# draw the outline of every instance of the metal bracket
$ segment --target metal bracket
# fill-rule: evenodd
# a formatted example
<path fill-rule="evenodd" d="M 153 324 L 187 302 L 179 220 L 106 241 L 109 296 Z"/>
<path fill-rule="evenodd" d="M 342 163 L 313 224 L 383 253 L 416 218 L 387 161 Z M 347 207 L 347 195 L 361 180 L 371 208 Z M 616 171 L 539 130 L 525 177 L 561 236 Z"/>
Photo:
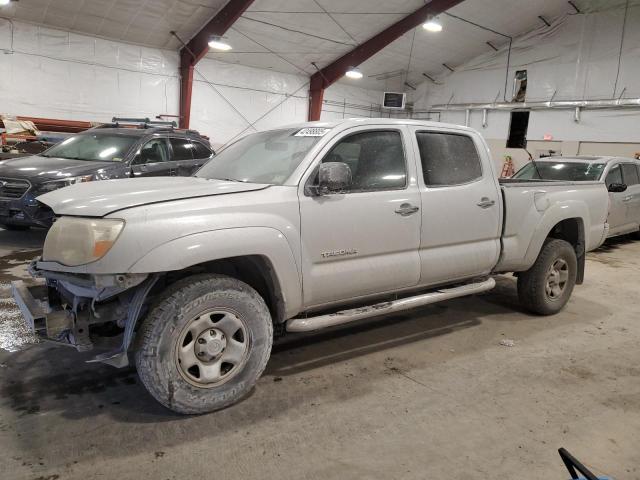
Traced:
<path fill-rule="evenodd" d="M 153 274 L 138 286 L 128 308 L 126 323 L 121 345 L 119 349 L 101 354 L 88 361 L 87 363 L 99 362 L 109 364 L 118 368 L 122 368 L 129 365 L 128 356 L 127 352 L 133 339 L 134 330 L 139 318 L 144 302 L 152 288 L 154 287 L 160 276 L 159 274 Z"/>

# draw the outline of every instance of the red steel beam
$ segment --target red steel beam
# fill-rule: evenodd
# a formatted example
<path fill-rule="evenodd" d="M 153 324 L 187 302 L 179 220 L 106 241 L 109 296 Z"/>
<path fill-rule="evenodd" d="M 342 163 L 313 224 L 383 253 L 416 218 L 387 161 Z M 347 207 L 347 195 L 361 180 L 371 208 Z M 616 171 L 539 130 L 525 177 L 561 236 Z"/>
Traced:
<path fill-rule="evenodd" d="M 180 64 L 181 82 L 180 107 L 180 128 L 189 128 L 193 79 L 193 69 L 198 62 L 205 56 L 209 49 L 208 43 L 211 36 L 223 36 L 229 29 L 255 0 L 229 0 L 227 4 L 190 40 L 186 46 L 181 49 L 180 54 L 181 66 Z"/>
<path fill-rule="evenodd" d="M 459 4 L 465 0 L 434 0 L 387 28 L 322 69 L 311 77 L 310 86 L 309 120 L 320 120 L 323 91 L 342 77 L 350 67 L 354 67 L 359 65 L 408 32 L 424 23 L 430 15 L 438 15 Z"/>

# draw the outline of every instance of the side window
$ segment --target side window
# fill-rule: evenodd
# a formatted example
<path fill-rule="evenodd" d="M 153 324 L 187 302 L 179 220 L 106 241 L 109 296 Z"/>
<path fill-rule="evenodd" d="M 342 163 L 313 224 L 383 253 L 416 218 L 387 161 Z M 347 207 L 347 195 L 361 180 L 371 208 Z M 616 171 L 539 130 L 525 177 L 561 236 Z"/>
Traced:
<path fill-rule="evenodd" d="M 212 151 L 200 142 L 193 142 L 194 147 L 193 150 L 193 154 L 194 158 L 198 159 L 202 159 L 210 157 L 212 155 Z"/>
<path fill-rule="evenodd" d="M 482 169 L 481 162 L 472 138 L 466 135 L 434 132 L 417 132 L 416 135 L 421 159 L 424 181 L 427 186 L 448 186 L 469 183 L 482 177 Z"/>
<path fill-rule="evenodd" d="M 640 183 L 640 180 L 638 176 L 638 172 L 634 164 L 622 164 L 624 183 L 629 186 L 635 185 Z"/>
<path fill-rule="evenodd" d="M 617 183 L 619 184 L 623 183 L 622 179 L 622 175 L 620 165 L 616 165 L 611 169 L 607 175 L 605 182 L 608 188 L 611 184 Z"/>
<path fill-rule="evenodd" d="M 403 189 L 406 185 L 407 171 L 401 132 L 393 130 L 383 131 L 368 131 L 349 135 L 338 142 L 323 159 L 323 163 L 328 162 L 344 162 L 350 167 L 352 174 L 352 184 L 350 192 Z"/>
<path fill-rule="evenodd" d="M 155 138 L 143 145 L 134 159 L 133 164 L 144 164 L 165 162 L 169 159 L 169 155 L 166 140 L 163 138 Z"/>
<path fill-rule="evenodd" d="M 194 157 L 192 152 L 194 148 L 194 143 L 187 139 L 170 138 L 169 140 L 171 144 L 173 153 L 173 160 L 177 161 L 182 160 L 193 160 Z"/>

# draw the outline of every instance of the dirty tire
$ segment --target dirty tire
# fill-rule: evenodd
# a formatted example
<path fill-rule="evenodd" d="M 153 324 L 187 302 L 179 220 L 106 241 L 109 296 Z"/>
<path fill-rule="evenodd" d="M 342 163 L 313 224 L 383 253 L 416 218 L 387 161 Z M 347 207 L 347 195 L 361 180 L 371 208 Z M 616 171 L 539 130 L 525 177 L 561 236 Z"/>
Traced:
<path fill-rule="evenodd" d="M 248 394 L 264 370 L 270 355 L 273 338 L 273 326 L 269 311 L 262 297 L 252 288 L 239 280 L 224 275 L 195 275 L 181 280 L 170 286 L 159 298 L 142 324 L 137 334 L 135 355 L 137 371 L 142 382 L 154 398 L 171 410 L 184 414 L 198 414 L 219 410 L 239 401 Z M 241 319 L 248 338 L 242 366 L 227 382 L 207 387 L 199 387 L 186 380 L 176 360 L 177 345 L 186 327 L 194 318 L 211 309 L 224 309 L 232 312 Z"/>
<path fill-rule="evenodd" d="M 552 315 L 560 311 L 566 304 L 571 296 L 575 284 L 577 271 L 577 260 L 575 251 L 571 244 L 563 240 L 557 239 L 547 239 L 544 244 L 533 266 L 528 270 L 520 274 L 518 278 L 518 294 L 521 305 L 532 312 L 541 315 Z M 567 279 L 561 294 L 556 298 L 552 298 L 547 294 L 546 287 L 550 271 L 556 262 L 565 263 L 568 271 Z"/>

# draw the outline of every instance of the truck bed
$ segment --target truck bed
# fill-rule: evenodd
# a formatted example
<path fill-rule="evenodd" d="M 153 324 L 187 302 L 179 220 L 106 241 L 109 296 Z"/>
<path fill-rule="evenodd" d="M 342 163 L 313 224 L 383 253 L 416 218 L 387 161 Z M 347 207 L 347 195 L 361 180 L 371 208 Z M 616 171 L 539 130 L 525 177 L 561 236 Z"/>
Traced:
<path fill-rule="evenodd" d="M 496 269 L 497 272 L 524 271 L 532 266 L 545 238 L 562 219 L 566 219 L 566 210 L 569 209 L 584 219 L 584 242 L 585 252 L 594 249 L 601 245 L 606 237 L 606 223 L 609 201 L 606 186 L 601 182 L 578 182 L 500 179 L 499 183 L 502 191 L 503 211 L 502 254 Z"/>

